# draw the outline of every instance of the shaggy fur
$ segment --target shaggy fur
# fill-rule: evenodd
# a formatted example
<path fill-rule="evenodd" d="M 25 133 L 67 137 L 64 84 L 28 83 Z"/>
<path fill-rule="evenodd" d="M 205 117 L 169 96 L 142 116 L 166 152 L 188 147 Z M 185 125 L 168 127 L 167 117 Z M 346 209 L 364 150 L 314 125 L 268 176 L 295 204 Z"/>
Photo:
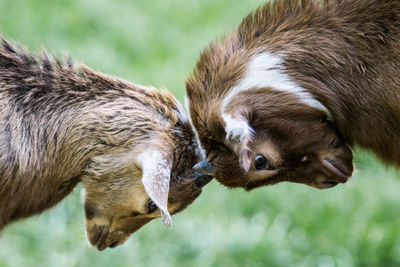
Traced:
<path fill-rule="evenodd" d="M 396 0 L 277 0 L 269 3 L 244 18 L 239 27 L 221 41 L 213 43 L 201 55 L 194 72 L 186 82 L 191 116 L 208 159 L 216 168 L 215 177 L 224 184 L 231 187 L 240 186 L 249 189 L 259 186 L 284 181 L 300 182 L 320 188 L 326 188 L 347 180 L 353 170 L 351 153 L 347 146 L 359 145 L 376 153 L 383 161 L 400 166 L 400 143 L 399 139 L 400 115 L 400 2 Z M 273 87 L 249 88 L 232 97 L 224 112 L 248 124 L 255 133 L 239 140 L 228 136 L 226 122 L 222 117 L 221 105 L 232 89 L 245 77 L 249 61 L 265 53 L 281 59 L 272 71 L 278 71 L 321 104 L 328 112 L 308 105 L 293 93 L 281 91 Z M 269 163 L 264 170 L 256 170 L 253 163 L 255 155 L 264 155 Z M 246 161 L 250 168 L 246 171 Z"/>
<path fill-rule="evenodd" d="M 95 72 L 85 66 L 74 67 L 70 61 L 52 60 L 45 54 L 39 59 L 2 39 L 0 46 L 0 215 L 0 230 L 8 223 L 40 212 L 55 205 L 71 192 L 78 182 L 82 182 L 85 190 L 85 208 L 89 241 L 99 249 L 120 244 L 132 233 L 152 219 L 161 215 L 157 208 L 162 208 L 156 200 L 149 198 L 148 194 L 162 189 L 162 182 L 167 181 L 165 197 L 168 201 L 168 210 L 173 214 L 186 208 L 201 192 L 201 186 L 196 185 L 191 167 L 201 159 L 197 141 L 191 126 L 180 106 L 171 94 L 148 87 L 138 86 L 120 79 Z M 144 152 L 155 152 L 164 157 L 162 161 L 170 168 L 154 178 L 155 188 L 144 188 L 141 179 L 145 172 L 142 162 L 137 159 L 140 154 L 153 167 L 160 163 Z"/>

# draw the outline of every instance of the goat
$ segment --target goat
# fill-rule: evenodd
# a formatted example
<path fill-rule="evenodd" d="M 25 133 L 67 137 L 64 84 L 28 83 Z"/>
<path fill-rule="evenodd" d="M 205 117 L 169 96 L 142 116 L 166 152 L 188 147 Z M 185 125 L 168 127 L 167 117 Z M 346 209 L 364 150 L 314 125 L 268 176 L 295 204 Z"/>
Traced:
<path fill-rule="evenodd" d="M 244 18 L 238 27 L 220 42 L 214 42 L 201 54 L 194 71 L 186 82 L 190 115 L 208 159 L 196 165 L 196 170 L 213 175 L 220 182 L 230 187 L 243 187 L 248 190 L 261 186 L 286 181 L 299 182 L 318 188 L 328 188 L 347 181 L 353 171 L 351 147 L 355 145 L 375 152 L 384 162 L 400 166 L 400 0 L 276 0 L 266 4 Z"/>
<path fill-rule="evenodd" d="M 81 181 L 84 189 L 84 206 L 86 218 L 86 229 L 89 242 L 100 250 L 122 244 L 130 235 L 152 219 L 161 216 L 165 225 L 171 225 L 170 215 L 183 210 L 197 198 L 210 178 L 193 172 L 192 166 L 203 158 L 192 127 L 179 103 L 168 93 L 130 83 L 121 79 L 96 72 L 83 65 L 74 67 L 70 60 L 51 59 L 46 53 L 40 58 L 2 39 L 0 48 L 0 230 L 12 221 L 39 213 L 61 201 Z"/>

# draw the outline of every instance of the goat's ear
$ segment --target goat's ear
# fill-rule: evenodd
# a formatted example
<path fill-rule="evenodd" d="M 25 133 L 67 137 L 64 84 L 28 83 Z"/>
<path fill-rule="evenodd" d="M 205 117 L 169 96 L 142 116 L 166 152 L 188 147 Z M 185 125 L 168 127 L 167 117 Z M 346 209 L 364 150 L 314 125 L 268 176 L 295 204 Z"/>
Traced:
<path fill-rule="evenodd" d="M 248 147 L 253 131 L 247 123 L 240 129 L 236 129 L 237 131 L 235 132 L 239 132 L 242 134 L 236 135 L 231 133 L 233 132 L 227 132 L 226 140 L 225 141 L 226 143 L 232 150 L 237 156 L 239 159 L 239 163 L 244 172 L 246 173 L 249 171 L 251 164 L 251 155 L 249 147 Z"/>
<path fill-rule="evenodd" d="M 254 132 L 252 128 L 249 123 L 249 119 L 251 118 L 251 113 L 249 107 L 245 106 L 240 106 L 235 109 L 235 113 L 231 114 L 229 113 L 222 113 L 222 118 L 225 124 L 224 128 L 226 133 L 225 140 L 226 143 L 235 153 L 238 156 L 240 165 L 244 172 L 248 172 L 251 166 L 250 149 L 248 148 L 248 144 L 251 139 Z"/>
<path fill-rule="evenodd" d="M 246 173 L 248 172 L 251 166 L 251 152 L 248 146 L 248 138 L 245 138 L 245 139 L 239 142 L 232 142 L 231 140 L 227 140 L 227 144 L 231 149 L 237 156 L 239 160 L 239 164 L 243 171 Z"/>
<path fill-rule="evenodd" d="M 248 146 L 249 140 L 249 136 L 247 136 L 240 141 L 229 139 L 226 140 L 227 144 L 237 156 L 239 159 L 239 165 L 246 174 L 249 170 L 251 165 L 251 152 Z"/>
<path fill-rule="evenodd" d="M 251 157 L 249 148 L 246 146 L 244 146 L 241 150 L 239 154 L 239 161 L 240 165 L 245 173 L 246 173 L 249 171 L 251 164 Z"/>
<path fill-rule="evenodd" d="M 170 158 L 167 153 L 165 153 L 158 151 L 152 151 L 150 152 L 143 152 L 137 156 L 138 162 L 142 169 L 142 182 L 144 186 L 146 192 L 151 199 L 157 206 L 160 210 L 163 222 L 166 226 L 170 226 L 172 222 L 171 217 L 168 211 L 168 199 L 170 179 L 171 169 L 171 162 Z"/>

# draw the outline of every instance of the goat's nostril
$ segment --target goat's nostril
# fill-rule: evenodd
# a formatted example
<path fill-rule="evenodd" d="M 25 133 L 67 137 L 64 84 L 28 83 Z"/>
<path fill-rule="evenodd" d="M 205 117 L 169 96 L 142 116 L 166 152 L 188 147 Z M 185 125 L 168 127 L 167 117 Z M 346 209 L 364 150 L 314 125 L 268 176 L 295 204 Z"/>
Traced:
<path fill-rule="evenodd" d="M 326 158 L 323 158 L 321 161 L 322 165 L 332 174 L 340 180 L 337 182 L 343 182 L 347 181 L 347 178 L 351 176 L 352 172 L 352 165 L 350 169 L 350 167 L 340 160 L 334 159 L 334 160 Z"/>
<path fill-rule="evenodd" d="M 91 230 L 89 234 L 89 240 L 92 245 L 96 246 L 97 242 L 98 243 L 102 236 L 102 234 L 105 228 L 105 226 L 102 226 L 94 225 Z"/>

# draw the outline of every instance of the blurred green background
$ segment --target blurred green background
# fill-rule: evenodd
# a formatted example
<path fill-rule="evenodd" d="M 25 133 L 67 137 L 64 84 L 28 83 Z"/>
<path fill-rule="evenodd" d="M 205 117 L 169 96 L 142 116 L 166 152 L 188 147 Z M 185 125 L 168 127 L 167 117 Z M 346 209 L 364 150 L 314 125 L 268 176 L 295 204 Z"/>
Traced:
<path fill-rule="evenodd" d="M 242 190 L 228 190 L 214 181 L 206 187 L 199 199 L 185 211 L 173 218 L 172 228 L 165 228 L 160 220 L 155 220 L 136 233 L 121 247 L 100 252 L 88 246 L 85 236 L 84 219 L 79 187 L 59 205 L 41 215 L 9 225 L 0 235 L 0 266 L 327 266 L 400 266 L 400 180 L 395 170 L 385 168 L 367 153 L 356 151 L 356 174 L 347 184 L 323 191 L 296 184 L 285 183 L 260 189 L 247 193 Z M 185 93 L 184 84 L 185 77 L 192 71 L 200 51 L 212 40 L 231 30 L 250 11 L 264 2 L 259 0 L 238 1 L 234 0 L 63 0 L 0 0 L 0 33 L 8 39 L 16 41 L 38 53 L 44 48 L 58 55 L 69 53 L 76 62 L 83 62 L 96 70 L 116 75 L 140 84 L 167 88 L 182 100 Z"/>

